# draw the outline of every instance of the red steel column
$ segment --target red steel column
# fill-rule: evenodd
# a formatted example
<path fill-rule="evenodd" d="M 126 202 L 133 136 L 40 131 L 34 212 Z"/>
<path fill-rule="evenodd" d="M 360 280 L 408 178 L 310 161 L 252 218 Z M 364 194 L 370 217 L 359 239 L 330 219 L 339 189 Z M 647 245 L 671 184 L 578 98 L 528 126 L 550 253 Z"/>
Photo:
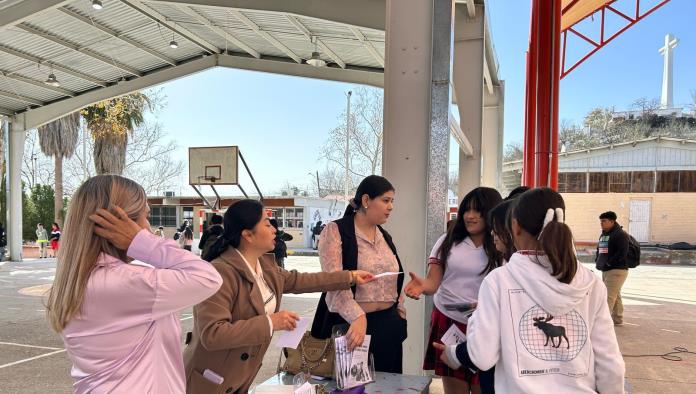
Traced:
<path fill-rule="evenodd" d="M 530 22 L 529 47 L 526 59 L 526 86 L 525 109 L 525 130 L 523 152 L 523 173 L 522 184 L 526 186 L 533 187 L 535 183 L 536 121 L 537 76 L 538 30 L 538 6 L 539 0 L 531 0 L 531 13 Z"/>
<path fill-rule="evenodd" d="M 558 161 L 559 139 L 559 92 L 561 76 L 561 64 L 564 55 L 561 51 L 561 23 L 562 11 L 561 0 L 557 0 L 553 12 L 554 21 L 553 50 L 554 55 L 553 70 L 553 77 L 554 83 L 553 87 L 552 106 L 551 142 L 550 149 L 550 169 L 548 186 L 556 190 L 558 189 Z"/>
<path fill-rule="evenodd" d="M 558 86 L 560 78 L 560 24 L 561 0 L 538 1 L 539 30 L 538 35 L 538 56 L 536 132 L 536 157 L 535 186 L 539 187 L 544 186 L 551 187 L 558 182 L 553 179 L 552 163 L 558 156 L 551 152 L 557 152 L 557 146 L 552 145 L 553 140 L 557 141 L 558 103 Z"/>

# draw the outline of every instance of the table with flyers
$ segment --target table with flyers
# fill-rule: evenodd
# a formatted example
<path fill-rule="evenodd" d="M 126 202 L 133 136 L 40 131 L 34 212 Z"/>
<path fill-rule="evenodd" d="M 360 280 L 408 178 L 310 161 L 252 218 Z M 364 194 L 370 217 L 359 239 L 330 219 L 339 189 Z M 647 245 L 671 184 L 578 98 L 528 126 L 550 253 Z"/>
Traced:
<path fill-rule="evenodd" d="M 365 386 L 365 393 L 394 393 L 398 392 L 415 393 L 429 393 L 429 387 L 433 378 L 426 376 L 419 376 L 380 372 L 376 372 L 374 382 Z M 263 382 L 258 386 L 285 385 L 293 385 L 294 374 L 280 373 Z M 326 392 L 330 392 L 336 388 L 336 382 L 333 380 L 316 380 L 312 379 L 310 383 L 325 386 Z"/>

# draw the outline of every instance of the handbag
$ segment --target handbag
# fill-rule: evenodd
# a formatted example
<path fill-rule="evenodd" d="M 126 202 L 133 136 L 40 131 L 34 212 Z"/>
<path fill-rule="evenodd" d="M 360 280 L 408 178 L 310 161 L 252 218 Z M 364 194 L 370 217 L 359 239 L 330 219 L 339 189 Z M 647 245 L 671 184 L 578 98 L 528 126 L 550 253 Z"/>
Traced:
<path fill-rule="evenodd" d="M 284 347 L 279 358 L 277 372 L 284 372 L 295 375 L 301 372 L 305 372 L 311 375 L 329 378 L 333 378 L 334 374 L 334 367 L 335 351 L 333 338 L 319 339 L 312 337 L 310 332 L 306 332 L 298 345 L 297 349 L 285 348 Z M 286 358 L 282 368 L 280 366 L 283 354 Z"/>

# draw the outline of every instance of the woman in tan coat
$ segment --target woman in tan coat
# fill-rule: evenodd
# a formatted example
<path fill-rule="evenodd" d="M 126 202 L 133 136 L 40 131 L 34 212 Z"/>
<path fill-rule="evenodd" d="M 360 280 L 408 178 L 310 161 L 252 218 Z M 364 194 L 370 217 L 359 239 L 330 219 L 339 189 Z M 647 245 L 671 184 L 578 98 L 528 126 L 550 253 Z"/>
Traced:
<path fill-rule="evenodd" d="M 303 293 L 349 289 L 352 284 L 360 285 L 372 280 L 372 275 L 364 271 L 342 271 L 330 273 L 300 273 L 296 271 L 287 271 L 277 266 L 273 256 L 267 252 L 274 249 L 275 228 L 269 223 L 263 204 L 255 200 L 242 200 L 229 207 L 224 216 L 224 233 L 212 247 L 204 258 L 212 263 L 223 279 L 223 285 L 217 293 L 194 308 L 194 326 L 191 339 L 184 352 L 188 393 L 247 393 L 260 367 L 274 331 L 294 329 L 299 316 L 295 313 L 279 309 L 283 293 Z"/>

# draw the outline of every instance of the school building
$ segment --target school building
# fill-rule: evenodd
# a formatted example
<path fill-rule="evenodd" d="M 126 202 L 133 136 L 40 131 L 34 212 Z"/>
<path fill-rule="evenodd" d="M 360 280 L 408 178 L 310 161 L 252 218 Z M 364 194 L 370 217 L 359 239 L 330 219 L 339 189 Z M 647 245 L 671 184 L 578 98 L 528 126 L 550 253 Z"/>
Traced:
<path fill-rule="evenodd" d="M 263 200 L 268 216 L 278 220 L 279 228 L 293 236 L 293 240 L 286 243 L 291 248 L 312 248 L 311 230 L 318 221 L 325 223 L 340 218 L 343 214 L 345 207 L 344 201 L 336 198 L 317 198 L 293 196 L 295 197 L 268 197 Z M 160 226 L 164 227 L 167 236 L 172 237 L 184 220 L 188 220 L 193 226 L 194 238 L 199 239 L 213 212 L 224 216 L 224 208 L 244 197 L 222 197 L 220 203 L 222 210 L 216 211 L 209 209 L 199 196 L 176 196 L 171 192 L 167 192 L 165 196 L 148 196 L 148 202 L 151 208 L 150 219 L 151 228 L 155 229 Z M 209 201 L 216 199 L 208 197 Z"/>
<path fill-rule="evenodd" d="M 567 219 L 577 243 L 596 242 L 600 232 L 598 215 L 603 212 L 611 210 L 617 213 L 619 223 L 640 242 L 651 244 L 669 244 L 677 242 L 696 244 L 696 209 L 693 204 L 696 199 L 696 141 L 676 138 L 656 137 L 647 139 L 577 151 L 559 153 L 559 189 L 566 203 Z M 503 163 L 502 183 L 507 191 L 519 186 L 521 180 L 522 160 Z"/>

